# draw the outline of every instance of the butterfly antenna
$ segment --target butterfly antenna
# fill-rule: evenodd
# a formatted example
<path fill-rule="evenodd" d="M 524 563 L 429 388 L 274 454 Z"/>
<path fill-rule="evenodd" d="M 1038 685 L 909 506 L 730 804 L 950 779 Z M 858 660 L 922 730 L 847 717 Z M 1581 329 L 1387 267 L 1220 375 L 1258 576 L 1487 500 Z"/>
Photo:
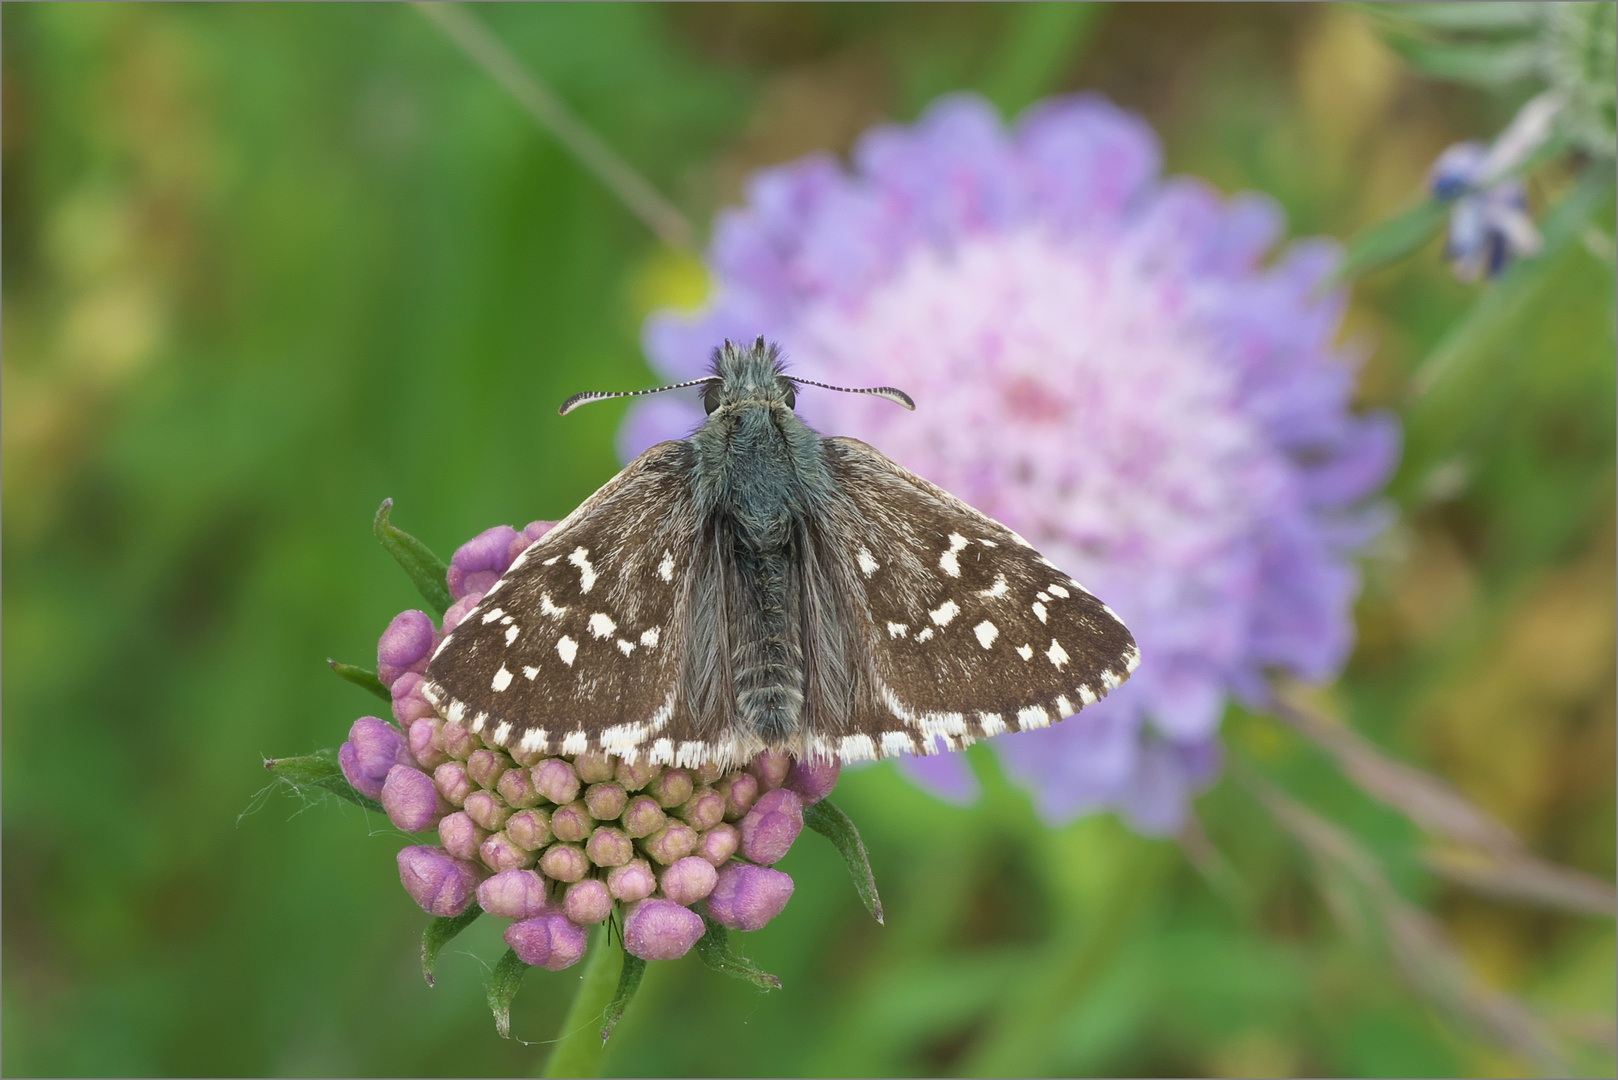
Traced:
<path fill-rule="evenodd" d="M 640 396 L 705 384 L 712 381 L 711 377 L 655 388 L 621 392 L 583 392 L 569 397 L 560 407 L 559 414 L 564 416 L 581 405 L 605 399 Z"/>
<path fill-rule="evenodd" d="M 873 395 L 892 401 L 910 411 L 915 411 L 915 403 L 909 395 L 899 389 L 891 387 L 855 388 L 838 387 L 793 376 L 789 376 L 792 382 L 842 392 Z"/>

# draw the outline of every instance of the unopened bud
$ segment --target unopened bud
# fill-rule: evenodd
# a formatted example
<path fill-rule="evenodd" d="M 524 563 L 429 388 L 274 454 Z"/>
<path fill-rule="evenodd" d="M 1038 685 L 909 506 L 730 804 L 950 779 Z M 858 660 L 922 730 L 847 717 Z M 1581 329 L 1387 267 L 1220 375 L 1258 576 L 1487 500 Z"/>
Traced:
<path fill-rule="evenodd" d="M 486 790 L 494 790 L 501 776 L 512 767 L 512 762 L 501 752 L 486 747 L 472 752 L 466 763 L 467 772 L 474 783 Z"/>
<path fill-rule="evenodd" d="M 647 860 L 636 859 L 631 862 L 609 871 L 606 880 L 609 891 L 614 898 L 625 903 L 631 903 L 651 895 L 657 887 L 657 880 Z"/>
<path fill-rule="evenodd" d="M 423 672 L 437 641 L 437 632 L 432 620 L 425 612 L 411 609 L 395 616 L 378 642 L 378 676 L 383 685 L 390 687 L 407 671 Z"/>
<path fill-rule="evenodd" d="M 555 808 L 551 816 L 551 828 L 553 833 L 559 840 L 571 842 L 582 842 L 592 833 L 595 823 L 582 800 Z"/>
<path fill-rule="evenodd" d="M 532 767 L 531 775 L 535 787 L 543 797 L 558 805 L 570 803 L 578 797 L 581 785 L 575 770 L 567 761 L 551 757 Z"/>
<path fill-rule="evenodd" d="M 742 841 L 741 852 L 752 862 L 767 865 L 773 864 L 785 855 L 802 830 L 803 824 L 802 801 L 796 793 L 784 788 L 776 788 L 760 797 L 753 809 L 741 823 Z"/>
<path fill-rule="evenodd" d="M 509 769 L 503 773 L 496 785 L 496 789 L 506 803 L 514 808 L 526 808 L 534 806 L 541 800 L 541 796 L 533 785 L 530 770 L 521 767 Z"/>
<path fill-rule="evenodd" d="M 594 879 L 584 879 L 567 888 L 563 903 L 563 910 L 569 920 L 580 926 L 594 925 L 606 920 L 611 913 L 613 900 L 606 885 L 602 881 Z"/>
<path fill-rule="evenodd" d="M 651 762 L 644 755 L 633 765 L 621 759 L 616 766 L 614 780 L 628 792 L 640 791 L 662 772 L 662 766 Z"/>
<path fill-rule="evenodd" d="M 797 793 L 805 806 L 813 805 L 828 796 L 837 783 L 841 767 L 836 759 L 811 759 L 794 761 L 783 786 Z"/>
<path fill-rule="evenodd" d="M 464 806 L 473 786 L 464 766 L 460 761 L 450 761 L 439 765 L 433 773 L 433 780 L 441 795 L 453 806 L 459 807 Z"/>
<path fill-rule="evenodd" d="M 670 960 L 685 955 L 706 930 L 700 916 L 687 908 L 665 899 L 649 898 L 631 905 L 625 916 L 623 931 L 624 948 L 631 954 L 646 960 Z"/>
<path fill-rule="evenodd" d="M 522 919 L 532 918 L 545 913 L 549 907 L 543 879 L 531 869 L 509 869 L 489 877 L 478 886 L 477 899 L 480 907 L 487 913 L 499 918 Z"/>
<path fill-rule="evenodd" d="M 381 792 L 381 803 L 391 822 L 405 832 L 416 833 L 435 826 L 452 807 L 440 796 L 432 778 L 418 769 L 407 765 L 395 765 L 388 773 Z"/>
<path fill-rule="evenodd" d="M 524 849 L 516 844 L 504 830 L 490 834 L 479 847 L 479 857 L 482 863 L 494 871 L 499 872 L 515 868 L 525 868 L 533 866 L 537 857 L 535 853 Z"/>
<path fill-rule="evenodd" d="M 435 716 L 435 711 L 422 689 L 425 680 L 421 674 L 414 672 L 406 672 L 391 685 L 392 712 L 402 729 L 407 730 L 416 720 Z"/>
<path fill-rule="evenodd" d="M 574 767 L 582 783 L 587 784 L 594 784 L 612 780 L 616 770 L 616 761 L 604 751 L 592 750 L 576 755 L 574 759 Z"/>
<path fill-rule="evenodd" d="M 465 811 L 478 826 L 492 832 L 501 830 L 511 815 L 511 811 L 498 796 L 486 791 L 477 790 L 468 795 L 464 807 Z"/>
<path fill-rule="evenodd" d="M 441 730 L 441 738 L 444 751 L 449 758 L 458 761 L 465 762 L 480 745 L 480 740 L 462 723 L 453 720 L 445 722 Z"/>
<path fill-rule="evenodd" d="M 699 841 L 695 854 L 701 857 L 717 868 L 722 866 L 739 850 L 741 838 L 740 830 L 732 824 L 720 824 L 704 833 Z"/>
<path fill-rule="evenodd" d="M 598 820 L 611 820 L 621 817 L 628 804 L 628 795 L 618 783 L 599 782 L 591 785 L 585 792 L 584 801 L 591 816 Z"/>
<path fill-rule="evenodd" d="M 526 850 L 533 851 L 548 846 L 554 835 L 550 828 L 550 813 L 542 809 L 527 809 L 514 814 L 507 820 L 505 827 L 506 832 L 518 846 Z"/>
<path fill-rule="evenodd" d="M 781 912 L 794 891 L 794 883 L 788 874 L 768 868 L 733 861 L 720 870 L 714 889 L 707 898 L 707 909 L 713 920 L 733 929 L 748 931 L 760 929 Z"/>
<path fill-rule="evenodd" d="M 661 808 L 653 798 L 644 795 L 631 798 L 620 820 L 624 830 L 631 838 L 638 839 L 651 834 L 664 827 L 666 820 L 666 816 Z"/>
<path fill-rule="evenodd" d="M 543 915 L 513 923 L 504 931 L 504 939 L 523 962 L 549 970 L 562 970 L 578 962 L 584 954 L 587 944 L 587 932 L 559 913 Z"/>
<path fill-rule="evenodd" d="M 711 786 L 727 771 L 716 763 L 710 761 L 698 765 L 691 770 L 695 782 L 700 786 Z"/>
<path fill-rule="evenodd" d="M 640 841 L 640 847 L 653 861 L 665 865 L 669 865 L 691 854 L 695 849 L 699 838 L 695 831 L 683 823 L 675 821 L 668 823 L 663 829 Z"/>
<path fill-rule="evenodd" d="M 602 826 L 595 829 L 586 844 L 586 854 L 595 865 L 603 867 L 618 867 L 626 864 L 633 858 L 634 850 L 633 841 L 620 829 L 609 826 Z"/>
<path fill-rule="evenodd" d="M 589 861 L 582 847 L 576 844 L 566 843 L 556 843 L 546 849 L 539 861 L 539 867 L 545 875 L 559 882 L 570 883 L 582 879 L 589 870 Z"/>
<path fill-rule="evenodd" d="M 764 790 L 771 790 L 780 787 L 791 768 L 792 760 L 787 753 L 776 751 L 765 751 L 757 756 L 748 767 L 748 771 L 756 777 Z"/>
<path fill-rule="evenodd" d="M 710 863 L 699 857 L 687 857 L 677 861 L 662 872 L 659 883 L 664 896 L 678 904 L 689 906 L 706 898 L 713 889 L 717 880 L 717 870 Z"/>
<path fill-rule="evenodd" d="M 397 857 L 401 881 L 406 890 L 424 910 L 436 916 L 449 917 L 460 915 L 472 901 L 476 887 L 482 875 L 471 863 L 456 859 L 439 847 L 413 846 L 402 849 Z"/>
<path fill-rule="evenodd" d="M 683 769 L 666 769 L 647 785 L 646 791 L 662 807 L 666 809 L 678 806 L 691 797 L 694 787 L 689 773 Z"/>
<path fill-rule="evenodd" d="M 481 844 L 490 834 L 476 825 L 463 810 L 446 815 L 439 823 L 439 839 L 445 850 L 455 858 L 466 860 L 477 859 Z"/>
<path fill-rule="evenodd" d="M 739 772 L 727 775 L 717 782 L 714 789 L 725 799 L 725 809 L 724 818 L 728 821 L 739 821 L 750 811 L 760 792 L 759 780 L 749 772 Z"/>
<path fill-rule="evenodd" d="M 411 763 L 408 748 L 401 732 L 391 724 L 375 717 L 360 717 L 351 727 L 348 740 L 339 750 L 339 762 L 345 777 L 354 788 L 373 798 L 379 798 L 390 770 L 396 765 Z"/>
<path fill-rule="evenodd" d="M 523 750 L 519 748 L 512 748 L 507 751 L 512 760 L 521 768 L 530 768 L 545 759 L 546 755 L 543 751 L 533 750 Z"/>
<path fill-rule="evenodd" d="M 697 830 L 702 831 L 718 825 L 723 819 L 725 808 L 725 799 L 715 791 L 709 788 L 698 788 L 692 796 L 675 811 L 676 815 Z"/>
<path fill-rule="evenodd" d="M 414 720 L 409 727 L 409 745 L 410 751 L 416 762 L 424 768 L 431 770 L 448 761 L 448 756 L 442 751 L 441 728 L 443 722 L 436 717 L 427 717 Z"/>

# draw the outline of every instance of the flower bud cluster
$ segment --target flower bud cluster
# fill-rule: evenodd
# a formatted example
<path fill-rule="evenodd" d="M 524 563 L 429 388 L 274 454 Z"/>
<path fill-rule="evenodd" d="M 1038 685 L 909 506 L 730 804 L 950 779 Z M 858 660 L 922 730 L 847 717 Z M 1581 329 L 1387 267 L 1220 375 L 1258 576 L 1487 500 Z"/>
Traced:
<path fill-rule="evenodd" d="M 442 632 L 423 611 L 407 611 L 393 620 L 378 644 L 378 674 L 392 692 L 394 724 L 372 716 L 356 720 L 338 758 L 353 787 L 380 801 L 392 824 L 409 833 L 437 832 L 438 844 L 406 847 L 397 857 L 403 886 L 424 909 L 435 916 L 459 916 L 475 901 L 487 914 L 513 920 L 504 936 L 526 963 L 558 971 L 577 962 L 585 950 L 586 930 L 621 908 L 625 948 L 642 959 L 670 959 L 686 954 L 705 931 L 694 906 L 703 902 L 710 917 L 731 929 L 757 930 L 779 914 L 794 891 L 791 877 L 773 868 L 802 831 L 804 808 L 827 795 L 837 780 L 837 763 L 798 762 L 768 751 L 742 769 L 674 768 L 592 752 L 575 755 L 526 754 L 488 745 L 465 725 L 439 717 L 421 691 L 424 672 Z M 453 630 L 518 554 L 551 527 L 537 522 L 521 532 L 503 526 L 483 533 L 457 551 L 447 576 L 455 603 L 444 616 L 442 634 Z"/>

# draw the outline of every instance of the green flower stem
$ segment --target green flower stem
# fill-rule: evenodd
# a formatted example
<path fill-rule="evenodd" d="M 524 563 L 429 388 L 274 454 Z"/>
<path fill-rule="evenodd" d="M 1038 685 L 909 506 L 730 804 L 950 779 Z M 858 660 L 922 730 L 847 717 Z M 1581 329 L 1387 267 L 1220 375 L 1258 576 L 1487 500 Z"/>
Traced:
<path fill-rule="evenodd" d="M 600 1076 L 605 1047 L 601 1034 L 604 1016 L 614 997 L 624 956 L 621 944 L 608 940 L 605 923 L 592 931 L 579 988 L 541 1075 L 545 1077 L 593 1077 Z"/>

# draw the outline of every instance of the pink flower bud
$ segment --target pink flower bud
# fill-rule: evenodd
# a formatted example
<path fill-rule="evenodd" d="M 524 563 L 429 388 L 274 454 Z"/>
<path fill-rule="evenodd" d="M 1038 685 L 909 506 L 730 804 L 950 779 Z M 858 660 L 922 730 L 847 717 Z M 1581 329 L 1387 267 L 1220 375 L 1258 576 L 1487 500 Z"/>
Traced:
<path fill-rule="evenodd" d="M 637 796 L 630 800 L 620 820 L 624 830 L 629 837 L 637 839 L 652 834 L 665 826 L 666 816 L 655 800 L 648 796 Z"/>
<path fill-rule="evenodd" d="M 411 846 L 400 851 L 397 858 L 402 884 L 415 901 L 426 911 L 436 916 L 450 917 L 462 914 L 470 903 L 482 873 L 471 863 L 455 859 L 441 848 L 425 846 Z"/>
<path fill-rule="evenodd" d="M 669 900 L 653 898 L 643 900 L 631 905 L 625 916 L 623 931 L 624 948 L 631 954 L 646 960 L 670 960 L 685 955 L 706 930 L 700 915 Z"/>
<path fill-rule="evenodd" d="M 738 821 L 750 811 L 760 792 L 759 780 L 749 772 L 739 772 L 727 775 L 716 783 L 715 789 L 725 800 L 725 821 Z"/>
<path fill-rule="evenodd" d="M 628 792 L 640 791 L 661 773 L 663 767 L 643 757 L 633 764 L 620 760 L 615 769 L 614 780 Z"/>
<path fill-rule="evenodd" d="M 495 795 L 489 792 L 480 790 L 473 792 L 467 796 L 464 808 L 469 817 L 480 827 L 491 832 L 499 831 L 504 827 L 511 814 L 511 810 Z"/>
<path fill-rule="evenodd" d="M 442 743 L 441 736 L 442 721 L 435 717 L 425 717 L 414 721 L 409 727 L 409 749 L 417 764 L 431 771 L 449 760 L 441 748 Z"/>
<path fill-rule="evenodd" d="M 544 880 L 531 869 L 507 869 L 486 879 L 477 889 L 477 899 L 480 907 L 487 913 L 499 918 L 522 919 L 534 918 L 549 911 Z"/>
<path fill-rule="evenodd" d="M 375 717 L 360 717 L 351 727 L 348 741 L 339 749 L 339 762 L 346 779 L 358 790 L 372 798 L 379 798 L 388 773 L 395 765 L 412 763 L 407 744 L 401 732 L 391 724 Z"/>
<path fill-rule="evenodd" d="M 439 823 L 439 839 L 445 850 L 453 857 L 464 860 L 476 860 L 481 844 L 490 834 L 476 825 L 465 811 L 447 814 Z"/>
<path fill-rule="evenodd" d="M 585 930 L 569 921 L 564 915 L 558 913 L 543 915 L 510 924 L 503 935 L 505 940 L 523 962 L 549 970 L 562 970 L 578 962 L 584 954 L 587 944 L 587 935 Z"/>
<path fill-rule="evenodd" d="M 496 526 L 480 534 L 456 549 L 445 576 L 452 596 L 460 599 L 473 592 L 486 592 L 505 571 L 512 561 L 511 546 L 519 534 L 509 526 Z"/>
<path fill-rule="evenodd" d="M 757 756 L 748 767 L 748 771 L 756 777 L 764 790 L 770 790 L 781 786 L 789 772 L 792 762 L 790 756 L 783 752 L 775 751 L 765 751 Z"/>
<path fill-rule="evenodd" d="M 628 804 L 628 795 L 619 784 L 598 782 L 591 785 L 585 792 L 584 801 L 590 815 L 597 820 L 612 820 L 621 817 Z"/>
<path fill-rule="evenodd" d="M 438 635 L 430 617 L 420 610 L 409 610 L 396 616 L 381 637 L 378 646 L 378 676 L 384 686 L 390 687 L 407 671 L 424 672 L 428 661 L 438 641 Z"/>
<path fill-rule="evenodd" d="M 695 782 L 700 786 L 712 786 L 727 772 L 724 768 L 713 762 L 706 762 L 694 767 L 691 771 Z"/>
<path fill-rule="evenodd" d="M 532 767 L 531 775 L 535 787 L 543 797 L 558 805 L 570 803 L 577 798 L 581 787 L 579 779 L 572 765 L 562 759 L 550 758 Z"/>
<path fill-rule="evenodd" d="M 651 895 L 657 887 L 657 880 L 648 862 L 644 859 L 637 859 L 609 871 L 606 879 L 608 888 L 613 897 L 622 902 L 631 903 Z"/>
<path fill-rule="evenodd" d="M 731 862 L 719 871 L 717 881 L 707 900 L 707 910 L 714 920 L 732 929 L 751 931 L 762 928 L 782 911 L 794 891 L 794 883 L 788 874 L 764 867 L 735 862 Z"/>
<path fill-rule="evenodd" d="M 508 566 L 524 551 L 553 528 L 558 523 L 554 522 L 540 522 L 536 521 L 529 524 L 512 542 L 511 546 L 508 550 Z"/>
<path fill-rule="evenodd" d="M 504 753 L 486 747 L 472 752 L 466 763 L 467 773 L 474 783 L 486 790 L 494 790 L 501 776 L 513 766 Z"/>
<path fill-rule="evenodd" d="M 594 784 L 612 780 L 616 770 L 616 761 L 604 751 L 593 750 L 574 756 L 574 767 L 582 783 L 587 784 Z"/>
<path fill-rule="evenodd" d="M 542 809 L 528 809 L 516 813 L 507 820 L 505 827 L 506 832 L 518 846 L 526 850 L 534 851 L 549 845 L 554 835 L 550 828 L 550 813 Z"/>
<path fill-rule="evenodd" d="M 589 870 L 590 863 L 582 847 L 576 844 L 564 843 L 556 843 L 546 849 L 539 861 L 539 867 L 544 874 L 554 880 L 565 883 L 571 883 L 582 879 Z"/>
<path fill-rule="evenodd" d="M 572 842 L 583 842 L 591 833 L 595 824 L 583 801 L 576 801 L 563 806 L 559 806 L 552 812 L 551 827 L 554 835 L 560 840 Z"/>
<path fill-rule="evenodd" d="M 497 783 L 496 790 L 507 803 L 514 808 L 526 808 L 534 806 L 541 800 L 541 796 L 533 785 L 530 770 L 521 767 L 509 769 L 502 774 Z"/>
<path fill-rule="evenodd" d="M 416 720 L 435 716 L 435 710 L 423 692 L 424 677 L 416 671 L 406 671 L 390 687 L 393 715 L 403 729 L 407 730 Z"/>
<path fill-rule="evenodd" d="M 545 759 L 546 755 L 543 751 L 533 750 L 525 750 L 518 748 L 510 748 L 506 751 L 512 759 L 519 767 L 530 768 Z"/>
<path fill-rule="evenodd" d="M 699 838 L 697 833 L 687 825 L 678 821 L 668 823 L 664 828 L 641 841 L 640 846 L 653 861 L 665 865 L 669 865 L 691 854 L 695 849 Z"/>
<path fill-rule="evenodd" d="M 699 841 L 695 854 L 703 858 L 716 868 L 723 866 L 739 849 L 741 837 L 740 831 L 735 825 L 721 824 L 705 832 Z"/>
<path fill-rule="evenodd" d="M 698 857 L 689 857 L 678 860 L 661 873 L 659 884 L 664 896 L 678 904 L 689 906 L 706 898 L 712 891 L 717 881 L 718 872 L 708 861 Z"/>
<path fill-rule="evenodd" d="M 718 825 L 723 819 L 725 808 L 725 799 L 715 791 L 708 788 L 700 788 L 695 791 L 692 796 L 675 811 L 676 815 L 697 830 L 702 831 Z"/>
<path fill-rule="evenodd" d="M 634 850 L 633 842 L 622 830 L 608 826 L 602 826 L 594 830 L 586 844 L 586 854 L 595 865 L 603 867 L 616 867 L 624 865 L 633 858 Z"/>
<path fill-rule="evenodd" d="M 441 795 L 453 806 L 464 806 L 467 798 L 472 790 L 472 783 L 463 764 L 457 761 L 449 761 L 438 766 L 433 772 L 433 780 Z"/>
<path fill-rule="evenodd" d="M 455 721 L 445 721 L 440 733 L 444 751 L 449 758 L 461 762 L 466 762 L 479 746 L 480 740 L 462 723 Z"/>
<path fill-rule="evenodd" d="M 519 846 L 502 830 L 487 837 L 479 847 L 479 860 L 492 871 L 499 872 L 515 868 L 525 868 L 533 866 L 537 858 L 536 854 Z"/>
<path fill-rule="evenodd" d="M 839 777 L 841 765 L 834 759 L 819 760 L 811 759 L 807 761 L 794 761 L 783 786 L 797 793 L 805 806 L 812 805 L 825 798 L 834 789 Z"/>
<path fill-rule="evenodd" d="M 586 879 L 575 883 L 568 888 L 563 901 L 563 911 L 570 921 L 581 926 L 593 925 L 604 921 L 611 914 L 613 899 L 605 883 L 595 879 Z"/>
<path fill-rule="evenodd" d="M 750 861 L 765 865 L 773 864 L 785 855 L 803 828 L 802 801 L 796 793 L 784 788 L 776 788 L 761 796 L 750 813 L 741 822 L 742 852 Z"/>
<path fill-rule="evenodd" d="M 403 831 L 413 833 L 434 827 L 443 816 L 452 809 L 440 795 L 431 777 L 418 769 L 408 765 L 395 765 L 388 773 L 381 792 L 381 803 L 391 822 Z"/>
<path fill-rule="evenodd" d="M 678 806 L 690 798 L 694 789 L 694 785 L 688 772 L 683 769 L 666 769 L 647 785 L 646 791 L 662 807 L 666 809 Z"/>

